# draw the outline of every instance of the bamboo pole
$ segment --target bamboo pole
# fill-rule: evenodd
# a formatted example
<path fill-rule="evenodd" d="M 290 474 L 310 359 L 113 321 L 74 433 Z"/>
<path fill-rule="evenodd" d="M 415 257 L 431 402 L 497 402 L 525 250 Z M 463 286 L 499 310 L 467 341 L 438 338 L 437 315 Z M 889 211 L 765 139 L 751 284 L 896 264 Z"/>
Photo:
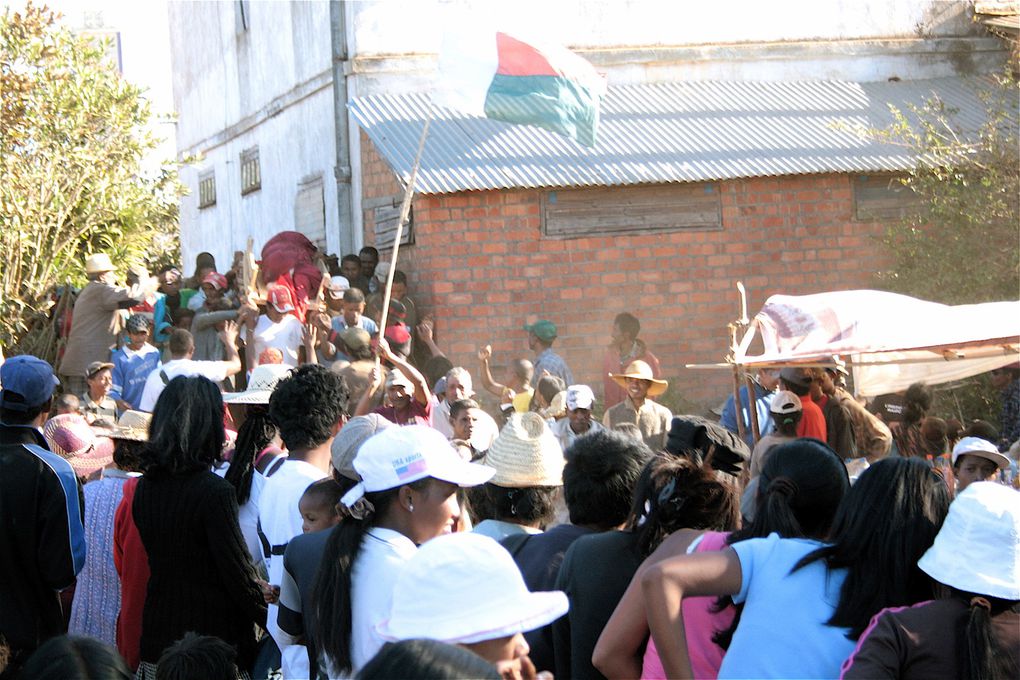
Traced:
<path fill-rule="evenodd" d="M 392 284 L 397 262 L 399 247 L 405 225 L 408 221 L 416 180 L 422 157 L 431 121 L 431 107 L 422 130 L 414 162 L 405 188 L 400 215 L 394 239 L 390 263 L 384 290 L 379 331 L 381 337 L 385 335 L 391 297 Z M 380 364 L 380 359 L 377 353 L 376 360 L 376 366 Z"/>

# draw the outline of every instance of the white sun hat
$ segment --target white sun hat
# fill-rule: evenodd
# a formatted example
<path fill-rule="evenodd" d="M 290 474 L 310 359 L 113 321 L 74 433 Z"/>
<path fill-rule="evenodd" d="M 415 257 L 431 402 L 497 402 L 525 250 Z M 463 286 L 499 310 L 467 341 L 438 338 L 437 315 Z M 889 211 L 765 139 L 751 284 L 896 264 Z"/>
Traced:
<path fill-rule="evenodd" d="M 475 486 L 489 480 L 495 472 L 492 468 L 464 461 L 443 434 L 428 426 L 420 424 L 400 427 L 389 427 L 372 436 L 361 445 L 353 462 L 354 469 L 363 479 L 340 499 L 345 506 L 350 507 L 368 493 L 395 488 L 422 479 L 430 477 L 465 487 Z"/>
<path fill-rule="evenodd" d="M 406 564 L 394 586 L 390 617 L 377 625 L 377 631 L 388 640 L 427 638 L 453 644 L 468 644 L 501 638 L 529 631 L 548 624 L 565 614 L 569 606 L 567 595 L 560 591 L 530 593 L 516 564 L 508 551 L 491 538 L 470 532 L 460 532 L 435 538 L 425 543 Z"/>
<path fill-rule="evenodd" d="M 1008 469 L 1010 466 L 1010 461 L 1007 456 L 999 452 L 996 446 L 992 443 L 979 437 L 963 437 L 954 447 L 952 453 L 951 462 L 955 466 L 960 456 L 965 455 L 971 455 L 987 459 L 993 462 L 1001 469 Z"/>
<path fill-rule="evenodd" d="M 977 482 L 969 485 L 951 504 L 947 517 L 933 544 L 918 562 L 918 567 L 937 581 L 962 591 L 1009 600 L 1020 600 L 1020 493 L 1006 486 L 991 482 Z"/>
<path fill-rule="evenodd" d="M 292 367 L 284 364 L 260 364 L 253 369 L 246 388 L 243 392 L 223 393 L 223 403 L 234 404 L 268 404 L 270 397 L 278 382 L 290 374 Z"/>
<path fill-rule="evenodd" d="M 485 455 L 485 464 L 495 469 L 495 474 L 489 482 L 503 487 L 518 488 L 542 486 L 561 486 L 563 469 L 565 464 L 562 448 L 543 418 L 535 412 L 513 413 Z"/>

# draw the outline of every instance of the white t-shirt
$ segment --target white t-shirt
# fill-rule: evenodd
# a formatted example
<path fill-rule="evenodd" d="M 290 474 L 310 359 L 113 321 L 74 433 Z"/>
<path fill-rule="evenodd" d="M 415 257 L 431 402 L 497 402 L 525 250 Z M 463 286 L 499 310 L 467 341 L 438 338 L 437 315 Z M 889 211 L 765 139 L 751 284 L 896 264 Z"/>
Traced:
<path fill-rule="evenodd" d="M 165 373 L 168 382 L 179 376 L 193 377 L 198 376 L 203 376 L 218 385 L 225 380 L 228 362 L 220 361 L 197 361 L 189 359 L 176 359 L 164 363 L 161 369 L 157 369 L 151 373 L 146 380 L 140 403 L 140 410 L 148 412 L 152 411 L 165 386 L 161 373 Z"/>
<path fill-rule="evenodd" d="M 301 322 L 291 314 L 286 314 L 279 322 L 274 323 L 265 315 L 260 316 L 253 332 L 254 340 L 255 356 L 259 357 L 266 348 L 275 348 L 280 350 L 283 355 L 283 363 L 289 366 L 296 367 L 298 363 L 298 351 L 303 342 L 303 328 Z"/>
<path fill-rule="evenodd" d="M 414 555 L 417 548 L 409 538 L 395 531 L 374 526 L 366 533 L 352 572 L 352 628 L 351 649 L 353 673 L 357 673 L 379 651 L 386 641 L 376 630 L 376 626 L 389 616 L 392 604 L 392 595 L 396 580 L 409 559 Z"/>
<path fill-rule="evenodd" d="M 258 516 L 262 531 L 271 547 L 284 546 L 293 538 L 302 533 L 302 519 L 299 508 L 300 498 L 309 485 L 327 476 L 324 471 L 304 461 L 286 459 L 272 476 L 265 478 L 258 499 Z M 285 660 L 300 659 L 301 655 L 288 654 L 288 647 L 294 646 L 294 638 L 278 628 L 278 606 L 274 604 L 268 607 L 267 630 L 277 643 Z M 267 556 L 269 584 L 281 585 L 284 575 L 284 561 L 282 554 Z M 297 677 L 298 670 L 285 663 L 283 670 L 284 678 Z M 307 666 L 307 655 L 304 654 L 304 665 Z"/>

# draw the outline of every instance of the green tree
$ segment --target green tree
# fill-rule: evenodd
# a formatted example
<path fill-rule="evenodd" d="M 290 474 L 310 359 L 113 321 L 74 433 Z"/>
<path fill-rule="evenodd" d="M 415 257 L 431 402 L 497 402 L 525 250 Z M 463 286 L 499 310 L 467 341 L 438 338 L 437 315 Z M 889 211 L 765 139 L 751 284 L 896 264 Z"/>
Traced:
<path fill-rule="evenodd" d="M 936 98 L 907 114 L 894 109 L 895 122 L 890 128 L 873 133 L 881 140 L 911 148 L 918 160 L 915 168 L 900 181 L 920 199 L 904 220 L 889 226 L 884 241 L 892 257 L 891 267 L 878 273 L 880 287 L 925 299 L 951 304 L 962 304 L 1014 299 L 1020 295 L 1020 142 L 1018 138 L 1018 83 L 1014 76 L 1008 75 L 977 81 L 978 93 L 987 114 L 979 129 L 968 129 L 957 113 Z"/>
<path fill-rule="evenodd" d="M 54 287 L 62 284 L 83 285 L 85 255 L 105 251 L 122 266 L 137 262 L 152 263 L 173 257 L 177 248 L 177 200 L 182 189 L 174 165 L 168 162 L 155 172 L 143 172 L 142 159 L 160 142 L 145 129 L 153 115 L 139 88 L 125 81 L 106 57 L 108 45 L 74 34 L 57 23 L 57 16 L 47 8 L 28 4 L 20 13 L 7 8 L 0 20 L 0 253 L 0 344 L 48 355 L 54 349 L 47 343 L 40 344 L 40 337 L 52 334 L 47 317 Z"/>

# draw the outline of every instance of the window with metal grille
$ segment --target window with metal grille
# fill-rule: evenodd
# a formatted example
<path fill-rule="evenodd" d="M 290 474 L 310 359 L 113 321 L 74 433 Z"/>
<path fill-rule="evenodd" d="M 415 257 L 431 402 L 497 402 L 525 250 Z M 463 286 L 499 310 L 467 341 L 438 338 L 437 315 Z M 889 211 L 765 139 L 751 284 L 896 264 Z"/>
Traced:
<path fill-rule="evenodd" d="M 258 146 L 243 150 L 240 156 L 241 182 L 241 194 L 244 195 L 257 190 L 261 189 L 261 176 Z"/>
<path fill-rule="evenodd" d="M 551 237 L 569 238 L 611 233 L 646 232 L 650 233 L 687 230 L 717 230 L 722 228 L 719 185 L 712 183 L 687 183 L 683 184 L 557 190 L 546 192 L 542 198 L 542 221 L 544 234 Z"/>
<path fill-rule="evenodd" d="M 198 206 L 200 209 L 210 207 L 216 205 L 216 194 L 215 175 L 212 170 L 199 176 L 199 202 Z"/>
<path fill-rule="evenodd" d="M 915 192 L 900 181 L 900 176 L 887 174 L 855 176 L 852 181 L 855 220 L 863 222 L 899 220 L 920 208 L 920 201 Z"/>

